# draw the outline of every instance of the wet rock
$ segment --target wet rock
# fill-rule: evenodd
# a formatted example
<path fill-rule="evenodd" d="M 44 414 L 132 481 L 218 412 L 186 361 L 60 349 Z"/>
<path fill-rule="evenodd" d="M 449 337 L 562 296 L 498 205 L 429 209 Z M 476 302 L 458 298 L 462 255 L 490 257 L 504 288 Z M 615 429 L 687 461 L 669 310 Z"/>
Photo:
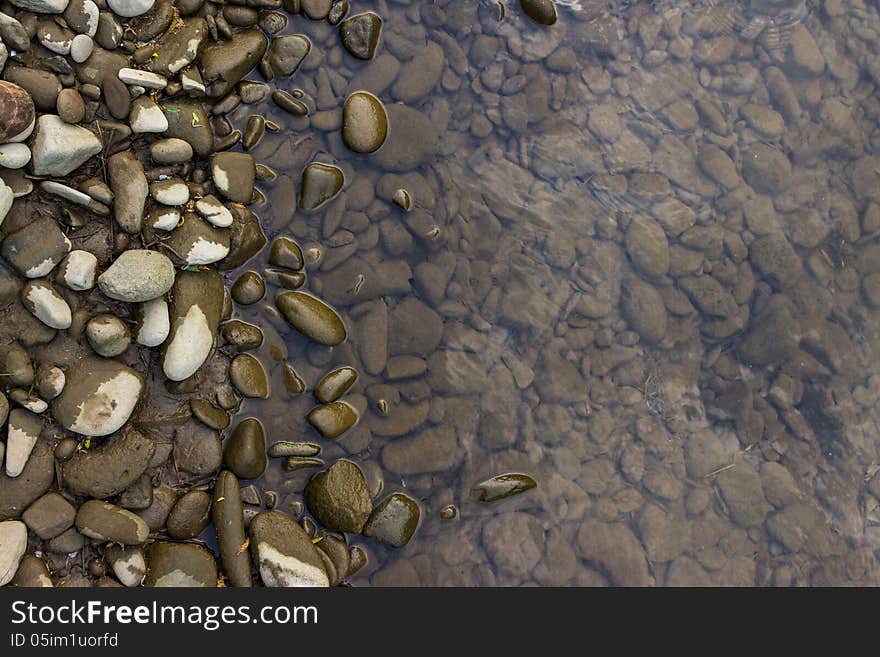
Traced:
<path fill-rule="evenodd" d="M 294 74 L 311 50 L 311 41 L 304 35 L 298 34 L 277 37 L 271 41 L 267 53 L 267 57 L 273 74 L 280 77 L 287 77 Z"/>
<path fill-rule="evenodd" d="M 141 96 L 133 101 L 130 106 L 129 120 L 129 124 L 133 133 L 139 134 L 154 133 L 162 133 L 166 131 L 168 127 L 168 121 L 166 115 L 160 107 L 151 99 L 145 96 Z"/>
<path fill-rule="evenodd" d="M 47 326 L 54 329 L 66 329 L 70 327 L 72 319 L 71 309 L 64 299 L 51 285 L 44 281 L 39 280 L 27 282 L 21 291 L 21 299 L 23 304 L 33 315 Z"/>
<path fill-rule="evenodd" d="M 248 354 L 241 354 L 232 359 L 230 366 L 230 380 L 237 391 L 245 397 L 256 398 L 265 398 L 269 397 L 268 381 L 265 371 L 260 361 Z"/>
<path fill-rule="evenodd" d="M 215 406 L 207 400 L 196 398 L 190 399 L 190 407 L 194 417 L 210 428 L 218 430 L 225 429 L 229 424 L 229 416 L 227 412 Z"/>
<path fill-rule="evenodd" d="M 117 431 L 128 419 L 138 402 L 144 387 L 143 377 L 136 371 L 116 361 L 93 358 L 83 358 L 69 368 L 66 373 L 67 383 L 63 391 L 51 404 L 53 416 L 63 426 L 70 431 L 89 436 L 105 436 Z"/>
<path fill-rule="evenodd" d="M 41 417 L 25 409 L 15 408 L 9 413 L 5 460 L 5 472 L 10 477 L 18 477 L 24 470 L 42 430 L 43 424 Z"/>
<path fill-rule="evenodd" d="M 479 494 L 478 500 L 482 502 L 494 502 L 536 488 L 537 484 L 533 478 L 528 475 L 519 473 L 506 473 L 492 478 L 476 485 L 473 490 Z"/>
<path fill-rule="evenodd" d="M 183 223 L 173 230 L 170 236 L 163 243 L 178 264 L 189 266 L 207 265 L 222 261 L 231 252 L 231 236 L 229 231 L 216 228 L 197 215 L 187 211 L 183 217 Z"/>
<path fill-rule="evenodd" d="M 12 580 L 27 549 L 27 529 L 24 523 L 15 520 L 0 522 L 0 586 L 4 586 Z"/>
<path fill-rule="evenodd" d="M 16 343 L 0 346 L 0 364 L 3 368 L 0 372 L 1 379 L 6 385 L 29 387 L 34 381 L 34 367 L 26 350 Z"/>
<path fill-rule="evenodd" d="M 631 222 L 626 233 L 626 249 L 635 266 L 648 276 L 654 277 L 666 274 L 669 269 L 669 249 L 665 231 L 659 224 L 647 217 L 637 216 Z"/>
<path fill-rule="evenodd" d="M 555 5 L 553 0 L 520 0 L 520 5 L 525 14 L 534 21 L 540 24 L 549 26 L 555 24 L 557 20 L 557 14 Z"/>
<path fill-rule="evenodd" d="M 344 173 L 337 167 L 317 162 L 313 162 L 305 168 L 302 175 L 299 198 L 299 208 L 307 211 L 316 210 L 337 196 L 344 184 Z"/>
<path fill-rule="evenodd" d="M 71 251 L 71 242 L 61 231 L 55 221 L 48 217 L 39 217 L 30 223 L 7 236 L 0 248 L 3 258 L 23 276 L 27 278 L 37 278 L 47 275 Z"/>
<path fill-rule="evenodd" d="M 385 170 L 396 172 L 406 172 L 426 164 L 434 158 L 439 146 L 439 135 L 433 123 L 425 114 L 404 104 L 395 104 L 387 107 L 386 111 L 388 123 L 391 128 L 383 147 L 373 156 L 373 161 Z"/>
<path fill-rule="evenodd" d="M 62 260 L 57 273 L 58 280 L 70 289 L 77 291 L 83 291 L 91 289 L 94 285 L 97 265 L 97 259 L 93 254 L 83 250 L 73 250 Z"/>
<path fill-rule="evenodd" d="M 654 286 L 649 284 L 638 278 L 630 277 L 625 280 L 620 290 L 620 311 L 626 321 L 646 344 L 655 344 L 661 341 L 666 337 L 667 313 L 663 298 Z"/>
<path fill-rule="evenodd" d="M 220 330 L 224 339 L 238 351 L 240 352 L 258 348 L 263 343 L 263 332 L 256 326 L 237 320 L 233 320 L 224 324 Z"/>
<path fill-rule="evenodd" d="M 408 543 L 418 526 L 421 511 L 418 502 L 412 498 L 402 493 L 394 493 L 383 500 L 374 508 L 365 525 L 362 532 L 365 536 L 374 538 L 399 549 Z"/>
<path fill-rule="evenodd" d="M 247 418 L 239 423 L 233 431 L 227 442 L 224 452 L 224 465 L 241 479 L 257 479 L 265 470 L 267 465 L 266 442 L 265 433 L 261 422 L 254 418 Z"/>
<path fill-rule="evenodd" d="M 232 39 L 209 45 L 203 49 L 199 59 L 201 75 L 205 83 L 206 93 L 209 98 L 221 97 L 229 93 L 240 80 L 256 66 L 266 51 L 268 44 L 266 36 L 259 29 L 246 29 L 234 34 Z"/>
<path fill-rule="evenodd" d="M 158 542 L 151 545 L 147 553 L 149 567 L 144 582 L 144 587 L 208 587 L 213 588 L 218 585 L 218 576 L 216 563 L 210 551 L 198 545 L 185 543 Z"/>
<path fill-rule="evenodd" d="M 167 518 L 179 495 L 167 485 L 160 485 L 152 490 L 152 500 L 149 506 L 142 510 L 138 511 L 137 515 L 145 522 L 151 532 L 158 532 L 164 529 Z"/>
<path fill-rule="evenodd" d="M 342 44 L 349 53 L 358 59 L 369 60 L 373 58 L 379 41 L 382 29 L 382 20 L 378 15 L 372 12 L 365 12 L 353 16 L 341 22 L 339 26 L 339 32 Z"/>
<path fill-rule="evenodd" d="M 786 66 L 794 76 L 811 77 L 819 76 L 825 71 L 826 62 L 815 40 L 805 25 L 801 23 L 797 23 L 792 27 L 788 44 L 789 49 L 786 55 Z"/>
<path fill-rule="evenodd" d="M 191 64 L 196 58 L 208 35 L 208 25 L 204 18 L 198 17 L 184 19 L 181 25 L 169 31 L 158 40 L 155 46 L 156 57 L 151 57 L 148 64 L 151 71 L 167 76 L 172 76 Z"/>
<path fill-rule="evenodd" d="M 301 526 L 282 513 L 273 511 L 257 514 L 250 523 L 250 548 L 264 585 L 273 587 L 326 586 L 330 584 L 323 561 L 310 536 L 303 530 Z"/>
<path fill-rule="evenodd" d="M 255 175 L 255 163 L 253 157 L 247 154 L 228 151 L 212 155 L 211 164 L 212 177 L 215 185 L 224 197 L 232 201 L 240 203 L 249 203 L 253 194 Z"/>
<path fill-rule="evenodd" d="M 234 586 L 247 587 L 252 586 L 251 571 L 251 562 L 245 538 L 243 508 L 239 483 L 234 474 L 228 471 L 222 471 L 218 477 L 215 485 L 212 504 L 212 520 L 216 531 L 223 570 Z"/>
<path fill-rule="evenodd" d="M 102 444 L 78 451 L 64 464 L 63 477 L 66 489 L 77 495 L 99 499 L 105 499 L 122 492 L 136 482 L 146 470 L 155 452 L 155 442 L 131 426 L 110 437 Z"/>
<path fill-rule="evenodd" d="M 406 354 L 418 355 L 427 357 L 435 351 L 441 341 L 443 330 L 443 321 L 439 314 L 415 297 L 408 297 L 393 309 L 389 317 L 389 332 L 388 347 L 389 353 L 393 355 Z"/>
<path fill-rule="evenodd" d="M 112 545 L 105 552 L 105 558 L 124 587 L 135 587 L 141 584 L 146 574 L 147 567 L 143 551 L 138 547 L 127 547 Z"/>
<path fill-rule="evenodd" d="M 314 408 L 307 414 L 306 419 L 318 432 L 324 438 L 332 439 L 336 438 L 356 424 L 358 420 L 358 413 L 351 405 L 343 401 L 336 401 Z"/>
<path fill-rule="evenodd" d="M 842 554 L 845 549 L 844 541 L 832 529 L 831 524 L 817 504 L 800 502 L 791 504 L 770 515 L 766 523 L 767 530 L 771 537 L 780 542 L 791 552 L 802 553 L 816 557 L 826 557 Z"/>
<path fill-rule="evenodd" d="M 18 518 L 31 503 L 47 492 L 54 478 L 54 461 L 52 449 L 44 443 L 38 443 L 33 449 L 22 472 L 15 479 L 4 472 L 0 472 L 0 521 Z"/>
<path fill-rule="evenodd" d="M 382 461 L 385 468 L 394 473 L 406 476 L 428 472 L 442 472 L 451 470 L 461 462 L 462 457 L 455 430 L 452 426 L 442 424 L 437 426 L 423 429 L 411 437 L 402 438 L 387 443 L 382 450 Z"/>
<path fill-rule="evenodd" d="M 649 586 L 655 582 L 649 572 L 642 545 L 625 523 L 607 523 L 594 519 L 587 519 L 580 527 L 577 537 L 577 551 L 579 556 L 597 565 L 610 576 L 613 584 L 620 586 Z"/>
<path fill-rule="evenodd" d="M 233 222 L 233 218 L 232 214 L 217 198 L 212 195 L 208 195 L 196 201 L 196 211 L 212 225 L 219 228 L 226 228 L 231 226 Z"/>
<path fill-rule="evenodd" d="M 34 139 L 31 146 L 33 174 L 40 176 L 66 176 L 102 150 L 101 140 L 91 132 L 81 127 L 67 123 L 57 115 L 44 114 L 37 120 Z"/>
<path fill-rule="evenodd" d="M 733 160 L 722 149 L 715 145 L 708 143 L 701 145 L 698 158 L 700 167 L 709 178 L 728 190 L 735 189 L 742 183 Z"/>
<path fill-rule="evenodd" d="M 298 291 L 290 291 L 279 294 L 276 298 L 276 305 L 290 325 L 308 338 L 319 344 L 327 346 L 334 346 L 343 342 L 347 336 L 346 330 L 341 318 L 331 307 L 315 297 L 306 293 Z"/>
<path fill-rule="evenodd" d="M 191 422 L 175 430 L 173 453 L 174 461 L 179 469 L 197 476 L 203 476 L 212 475 L 221 465 L 223 456 L 219 433 L 197 422 Z"/>
<path fill-rule="evenodd" d="M 174 112 L 165 111 L 169 126 L 165 133 L 165 137 L 181 139 L 190 144 L 196 155 L 204 158 L 211 154 L 214 146 L 214 135 L 202 102 L 179 99 L 175 99 L 173 103 L 166 107 L 180 111 Z"/>
<path fill-rule="evenodd" d="M 259 301 L 265 294 L 265 285 L 260 275 L 252 271 L 248 271 L 243 273 L 235 282 L 231 290 L 231 294 L 236 303 L 243 305 L 250 305 Z"/>
<path fill-rule="evenodd" d="M 342 367 L 328 373 L 321 380 L 315 388 L 315 397 L 320 403 L 325 404 L 335 401 L 340 397 L 354 384 L 358 377 L 357 371 L 353 368 L 349 367 Z"/>
<path fill-rule="evenodd" d="M 110 541 L 126 545 L 134 545 L 143 543 L 147 539 L 150 530 L 142 518 L 118 506 L 97 500 L 89 500 L 80 507 L 76 515 L 76 526 L 79 532 L 88 537 L 103 541 Z"/>
<path fill-rule="evenodd" d="M 738 354 L 747 363 L 758 365 L 765 365 L 783 362 L 796 351 L 798 344 L 796 334 L 798 330 L 798 325 L 793 316 L 790 307 L 784 303 L 770 303 L 754 320 L 750 330 L 740 341 L 738 345 Z"/>
<path fill-rule="evenodd" d="M 174 138 L 168 138 L 155 141 L 150 145 L 150 151 L 151 159 L 157 164 L 176 164 L 190 161 L 193 157 L 193 147 L 187 142 L 182 139 Z"/>
<path fill-rule="evenodd" d="M 213 346 L 222 308 L 224 293 L 222 278 L 215 270 L 195 272 L 184 271 L 179 273 L 172 289 L 171 331 L 163 353 L 163 371 L 168 378 L 174 381 L 181 381 L 192 375 L 206 360 Z"/>
<path fill-rule="evenodd" d="M 175 504 L 170 513 L 166 522 L 167 531 L 171 537 L 180 540 L 186 540 L 196 538 L 207 526 L 210 521 L 211 496 L 203 491 L 197 490 L 191 490 L 180 497 Z"/>
<path fill-rule="evenodd" d="M 409 104 L 415 104 L 427 95 L 439 83 L 445 64 L 445 56 L 442 48 L 436 42 L 428 41 L 425 45 L 419 48 L 415 56 L 402 66 L 395 82 L 391 88 L 391 94 L 397 100 Z"/>
<path fill-rule="evenodd" d="M 332 531 L 360 533 L 372 510 L 371 499 L 363 473 L 357 465 L 348 460 L 339 460 L 326 470 L 314 475 L 305 488 L 305 500 L 309 511 L 323 526 Z"/>
<path fill-rule="evenodd" d="M 792 178 L 791 165 L 787 156 L 780 151 L 768 145 L 759 143 L 751 146 L 742 153 L 742 169 L 745 180 L 755 191 L 772 195 L 785 191 L 790 187 Z"/>
<path fill-rule="evenodd" d="M 114 193 L 113 208 L 116 221 L 126 232 L 137 233 L 141 230 L 145 205 L 149 192 L 149 188 L 143 167 L 137 157 L 131 151 L 122 151 L 111 156 L 106 163 L 111 187 Z"/>
<path fill-rule="evenodd" d="M 22 519 L 30 530 L 44 540 L 54 538 L 73 526 L 76 510 L 66 499 L 57 493 L 51 492 L 41 497 L 28 507 L 22 515 Z"/>
<path fill-rule="evenodd" d="M 743 528 L 761 526 L 772 507 L 766 501 L 762 488 L 761 478 L 758 473 L 750 463 L 743 461 L 737 461 L 734 467 L 719 473 L 717 480 L 722 496 L 733 520 Z"/>
<path fill-rule="evenodd" d="M 24 588 L 33 588 L 52 587 L 53 585 L 47 565 L 44 559 L 31 555 L 25 555 L 21 560 L 18 568 L 12 581 L 13 586 Z"/>
<path fill-rule="evenodd" d="M 384 106 L 377 97 L 367 91 L 357 91 L 347 98 L 343 107 L 342 140 L 351 151 L 364 154 L 376 152 L 385 142 L 388 132 L 388 120 Z"/>
<path fill-rule="evenodd" d="M 688 475 L 694 479 L 699 480 L 714 473 L 730 463 L 730 458 L 720 441 L 712 431 L 707 429 L 694 433 L 689 437 L 686 446 L 685 459 Z"/>

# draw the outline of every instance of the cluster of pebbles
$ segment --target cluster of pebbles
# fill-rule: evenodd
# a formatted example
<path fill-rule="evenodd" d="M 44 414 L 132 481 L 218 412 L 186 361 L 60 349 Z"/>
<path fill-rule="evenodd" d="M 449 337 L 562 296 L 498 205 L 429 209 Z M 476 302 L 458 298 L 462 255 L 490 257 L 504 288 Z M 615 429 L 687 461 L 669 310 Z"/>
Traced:
<path fill-rule="evenodd" d="M 363 581 L 378 585 L 730 585 L 877 584 L 880 541 L 880 134 L 880 10 L 863 0 L 581 1 L 575 3 L 382 0 L 358 15 L 342 0 L 256 0 L 241 5 L 169 0 L 18 0 L 0 6 L 0 37 L 5 45 L 2 96 L 12 118 L 1 146 L 0 376 L 10 408 L 0 491 L 0 582 L 127 585 L 322 585 Z"/>
<path fill-rule="evenodd" d="M 161 0 L 20 0 L 0 6 L 0 218 L 2 235 L 0 277 L 0 403 L 7 438 L 0 446 L 0 584 L 98 586 L 337 585 L 366 565 L 365 550 L 348 544 L 347 533 L 395 548 L 406 546 L 419 524 L 421 505 L 404 491 L 385 495 L 352 460 L 336 459 L 325 469 L 320 442 L 337 438 L 354 428 L 363 410 L 341 397 L 358 381 L 358 370 L 344 365 L 306 382 L 275 344 L 272 358 L 283 361 L 282 414 L 289 398 L 314 398 L 302 422 L 286 414 L 285 434 L 316 433 L 320 443 L 280 440 L 268 445 L 263 423 L 254 416 L 231 422 L 246 400 L 270 398 L 270 378 L 262 360 L 251 353 L 264 343 L 261 327 L 232 317 L 235 311 L 271 299 L 259 311 L 292 327 L 302 342 L 332 351 L 347 340 L 346 322 L 330 305 L 308 291 L 307 270 L 323 259 L 323 248 L 315 242 L 306 250 L 284 233 L 270 240 L 254 209 L 268 201 L 255 183 L 278 184 L 278 174 L 253 156 L 266 134 L 284 135 L 321 122 L 314 95 L 286 87 L 310 53 L 317 53 L 306 34 L 282 34 L 291 17 L 324 25 L 349 59 L 370 63 L 380 42 L 383 20 L 373 12 L 351 14 L 345 0 L 255 0 L 239 4 Z M 367 156 L 380 150 L 390 135 L 388 111 L 375 94 L 354 88 L 326 124 L 349 153 Z M 333 203 L 349 180 L 333 156 L 313 150 L 301 164 L 295 208 L 306 217 Z M 260 480 L 271 458 L 282 460 L 284 473 L 308 472 L 300 500 L 241 480 Z M 286 115 L 277 122 L 253 111 L 238 131 L 226 116 L 266 101 Z M 244 268 L 259 252 L 268 260 L 262 273 Z M 500 480 L 501 498 L 522 489 Z M 256 68 L 263 81 L 244 79 Z M 308 148 L 286 145 L 298 157 Z M 294 206 L 280 206 L 288 219 Z"/>

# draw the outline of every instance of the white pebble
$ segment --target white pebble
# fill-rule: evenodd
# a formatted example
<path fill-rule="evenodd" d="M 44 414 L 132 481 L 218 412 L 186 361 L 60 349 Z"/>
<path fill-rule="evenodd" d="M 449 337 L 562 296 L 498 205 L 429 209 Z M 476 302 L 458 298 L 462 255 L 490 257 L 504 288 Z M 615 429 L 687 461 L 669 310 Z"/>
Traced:
<path fill-rule="evenodd" d="M 213 195 L 208 195 L 196 202 L 196 210 L 204 219 L 216 227 L 225 228 L 231 225 L 233 221 L 232 213 Z"/>
<path fill-rule="evenodd" d="M 77 63 L 82 63 L 86 61 L 92 53 L 94 46 L 92 38 L 85 34 L 79 34 L 72 40 L 70 48 L 70 57 Z"/>
<path fill-rule="evenodd" d="M 128 68 L 123 68 L 119 70 L 118 76 L 120 80 L 129 85 L 138 85 L 146 88 L 155 89 L 164 89 L 167 85 L 167 79 L 160 75 L 147 71 Z"/>
<path fill-rule="evenodd" d="M 93 288 L 95 283 L 95 275 L 98 262 L 96 256 L 84 250 L 73 250 L 67 255 L 62 263 L 60 269 L 63 273 L 63 282 L 69 288 L 76 291 L 85 291 Z"/>
<path fill-rule="evenodd" d="M 166 339 L 170 331 L 170 323 L 168 305 L 164 298 L 160 297 L 143 303 L 140 307 L 140 327 L 136 336 L 136 341 L 143 346 L 154 347 L 161 345 Z"/>
<path fill-rule="evenodd" d="M 26 144 L 20 143 L 7 143 L 0 146 L 0 166 L 10 169 L 19 169 L 24 167 L 31 160 L 31 153 L 30 149 Z"/>

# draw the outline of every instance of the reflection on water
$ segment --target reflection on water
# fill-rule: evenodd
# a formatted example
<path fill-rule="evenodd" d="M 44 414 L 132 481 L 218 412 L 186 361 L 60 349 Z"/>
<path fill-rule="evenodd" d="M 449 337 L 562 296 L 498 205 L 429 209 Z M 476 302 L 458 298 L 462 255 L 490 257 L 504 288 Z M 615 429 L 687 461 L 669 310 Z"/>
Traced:
<path fill-rule="evenodd" d="M 280 363 L 271 372 L 275 391 L 283 389 L 281 360 L 288 356 L 306 381 L 317 381 L 333 365 L 356 365 L 361 375 L 349 399 L 361 411 L 361 423 L 322 451 L 327 462 L 346 454 L 362 465 L 373 487 L 407 492 L 423 504 L 422 521 L 415 538 L 403 550 L 366 542 L 367 566 L 353 580 L 354 585 L 656 585 L 878 584 L 874 550 L 880 547 L 878 307 L 880 307 L 879 13 L 875 5 L 858 0 L 559 1 L 559 22 L 550 28 L 530 22 L 512 1 L 501 19 L 497 3 L 470 0 L 376 2 L 384 21 L 383 41 L 373 63 L 346 58 L 329 24 L 293 19 L 286 31 L 307 33 L 317 46 L 290 84 L 303 90 L 311 117 L 296 119 L 292 128 L 268 133 L 251 152 L 278 173 L 260 213 L 269 237 L 292 232 L 306 246 L 322 246 L 322 259 L 309 267 L 308 288 L 334 304 L 350 326 L 350 340 L 334 351 L 309 345 L 278 322 L 276 336 L 262 320 L 264 361 Z M 366 88 L 389 107 L 390 141 L 374 156 L 353 156 L 340 142 L 340 105 L 349 91 Z M 313 215 L 294 211 L 294 193 L 304 164 L 314 157 L 346 171 L 346 188 L 338 199 Z M 256 414 L 274 439 L 311 439 L 296 435 L 312 402 L 247 400 L 244 414 Z M 537 480 L 537 488 L 500 501 L 480 502 L 472 487 L 501 472 L 523 472 Z M 263 479 L 287 501 L 298 499 L 309 472 L 284 473 L 275 462 Z M 228 117 L 241 128 L 250 113 L 261 112 L 290 127 L 271 104 L 242 107 Z M 390 200 L 397 189 L 407 189 L 415 207 L 407 214 Z M 264 307 L 238 310 L 244 320 L 264 316 Z M 441 518 L 441 509 L 458 506 L 457 518 Z"/>

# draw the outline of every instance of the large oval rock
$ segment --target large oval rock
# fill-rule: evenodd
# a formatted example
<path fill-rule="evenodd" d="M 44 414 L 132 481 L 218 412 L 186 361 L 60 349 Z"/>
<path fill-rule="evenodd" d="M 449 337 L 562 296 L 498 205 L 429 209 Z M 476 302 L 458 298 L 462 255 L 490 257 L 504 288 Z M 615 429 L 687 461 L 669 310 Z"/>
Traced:
<path fill-rule="evenodd" d="M 244 514 L 241 493 L 238 480 L 232 472 L 222 470 L 215 484 L 212 506 L 212 519 L 216 531 L 223 570 L 234 586 L 247 587 L 252 586 L 251 573 L 251 562 L 247 546 L 244 528 Z"/>
<path fill-rule="evenodd" d="M 103 445 L 76 452 L 63 466 L 63 477 L 67 490 L 77 495 L 100 499 L 104 499 L 120 493 L 134 483 L 146 470 L 155 451 L 155 442 L 131 426 L 107 439 Z"/>
<path fill-rule="evenodd" d="M 89 500 L 81 506 L 76 515 L 76 528 L 85 536 L 103 541 L 110 541 L 126 545 L 135 545 L 143 543 L 149 535 L 149 528 L 144 520 L 130 511 L 109 503 L 96 500 Z"/>
<path fill-rule="evenodd" d="M 277 295 L 276 304 L 288 323 L 309 339 L 326 346 L 334 346 L 344 341 L 347 336 L 346 330 L 341 318 L 331 307 L 316 297 L 301 291 L 288 291 Z"/>
<path fill-rule="evenodd" d="M 110 181 L 110 185 L 114 195 L 113 201 L 114 217 L 121 228 L 130 234 L 139 233 L 142 227 L 145 204 L 149 191 L 149 187 L 143 167 L 139 159 L 130 151 L 122 151 L 113 155 L 108 159 L 107 166 Z"/>
<path fill-rule="evenodd" d="M 254 479 L 262 475 L 267 465 L 266 440 L 263 425 L 256 418 L 246 418 L 236 426 L 227 442 L 224 454 L 224 465 L 241 479 Z"/>
<path fill-rule="evenodd" d="M 186 540 L 195 538 L 205 529 L 210 521 L 211 498 L 206 492 L 198 490 L 191 490 L 178 499 L 167 518 L 166 525 L 169 535 L 173 538 L 180 540 Z"/>
<path fill-rule="evenodd" d="M 175 269 L 170 259 L 159 252 L 142 249 L 133 249 L 123 252 L 98 279 L 98 286 L 105 295 L 113 299 L 132 303 L 149 301 L 163 295 L 171 289 L 175 278 Z"/>
<path fill-rule="evenodd" d="M 218 574 L 215 560 L 210 551 L 198 545 L 183 543 L 156 542 L 147 551 L 148 571 L 143 583 L 144 587 L 216 587 L 218 583 Z"/>
<path fill-rule="evenodd" d="M 213 346 L 221 314 L 224 295 L 223 281 L 219 274 L 214 270 L 195 272 L 184 271 L 179 273 L 172 290 L 172 302 L 170 315 L 171 329 L 163 354 L 163 371 L 168 378 L 174 381 L 182 381 L 196 372 L 206 360 Z"/>
<path fill-rule="evenodd" d="M 42 418 L 38 415 L 22 408 L 15 408 L 9 413 L 8 422 L 5 461 L 6 474 L 11 477 L 18 477 L 23 471 L 42 430 L 43 424 Z"/>
<path fill-rule="evenodd" d="M 309 512 L 325 527 L 333 531 L 360 533 L 372 510 L 370 494 L 363 473 L 355 463 L 344 459 L 336 462 L 328 469 L 314 475 L 307 485 L 305 491 L 305 499 Z"/>
<path fill-rule="evenodd" d="M 652 344 L 657 343 L 665 337 L 667 325 L 667 312 L 662 297 L 655 287 L 634 276 L 624 281 L 621 290 L 621 313 L 629 325 L 641 338 L 645 343 Z"/>
<path fill-rule="evenodd" d="M 666 234 L 662 227 L 650 217 L 638 216 L 631 221 L 626 233 L 626 249 L 635 266 L 648 276 L 653 277 L 661 276 L 667 273 L 669 269 L 669 249 Z"/>
<path fill-rule="evenodd" d="M 353 93 L 346 99 L 343 109 L 342 139 L 346 146 L 351 150 L 357 153 L 367 154 L 377 151 L 385 142 L 388 132 L 388 118 L 383 104 L 377 97 L 367 91 L 358 91 Z"/>
<path fill-rule="evenodd" d="M 89 357 L 76 362 L 66 373 L 66 384 L 63 391 L 51 404 L 54 417 L 67 430 L 89 436 L 103 436 L 111 434 L 121 428 L 131 415 L 139 400 L 144 387 L 143 377 L 136 371 L 116 361 Z"/>
<path fill-rule="evenodd" d="M 310 537 L 301 526 L 282 513 L 274 511 L 260 513 L 254 517 L 250 525 L 250 548 L 264 585 L 272 587 L 329 587 L 329 580 L 322 559 Z"/>
<path fill-rule="evenodd" d="M 302 174 L 299 198 L 299 208 L 307 211 L 316 210 L 337 196 L 344 185 L 344 174 L 338 167 L 318 162 L 313 162 L 306 167 Z"/>

